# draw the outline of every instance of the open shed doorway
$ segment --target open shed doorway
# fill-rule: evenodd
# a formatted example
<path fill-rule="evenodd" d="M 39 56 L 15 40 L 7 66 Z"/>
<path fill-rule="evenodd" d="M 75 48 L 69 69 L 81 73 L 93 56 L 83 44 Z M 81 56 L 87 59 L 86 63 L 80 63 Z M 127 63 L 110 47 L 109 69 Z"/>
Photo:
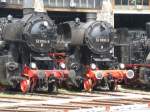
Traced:
<path fill-rule="evenodd" d="M 130 29 L 145 29 L 145 26 L 146 22 L 150 22 L 150 14 L 115 14 L 114 19 L 114 24 L 115 28 L 126 27 Z"/>
<path fill-rule="evenodd" d="M 48 12 L 49 17 L 53 19 L 53 21 L 54 19 L 56 24 L 63 22 L 70 21 L 74 21 L 76 17 L 80 18 L 80 21 L 85 22 L 86 20 L 86 13 L 83 13 L 79 12 L 81 13 L 77 12 Z"/>
<path fill-rule="evenodd" d="M 78 12 L 56 12 L 58 11 L 54 12 L 50 12 L 50 10 L 48 13 L 49 17 L 53 19 L 54 20 L 56 24 L 58 24 L 62 22 L 70 21 L 74 21 L 76 17 L 80 18 L 81 21 L 84 22 L 86 21 L 86 13 Z M 23 10 L 12 9 L 0 8 L 0 17 L 6 17 L 10 14 L 15 18 L 22 18 L 23 16 Z"/>

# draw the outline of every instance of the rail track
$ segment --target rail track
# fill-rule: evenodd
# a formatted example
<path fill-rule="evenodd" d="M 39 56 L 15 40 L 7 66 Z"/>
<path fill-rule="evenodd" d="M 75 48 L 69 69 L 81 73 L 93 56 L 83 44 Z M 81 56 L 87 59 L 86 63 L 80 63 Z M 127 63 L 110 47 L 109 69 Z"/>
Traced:
<path fill-rule="evenodd" d="M 26 94 L 28 95 L 16 94 L 0 94 L 0 112 L 87 112 L 96 112 L 94 111 L 103 112 L 126 112 L 122 110 L 129 109 L 128 111 L 134 110 L 140 107 L 142 109 L 149 110 L 144 112 L 149 112 L 150 110 L 150 93 L 146 92 L 144 94 L 144 92 L 140 94 L 140 92 L 125 91 L 109 92 L 100 91 L 96 91 L 96 92 L 89 93 L 83 92 L 78 93 L 74 92 L 61 92 L 55 95 L 54 94 L 38 93 Z"/>

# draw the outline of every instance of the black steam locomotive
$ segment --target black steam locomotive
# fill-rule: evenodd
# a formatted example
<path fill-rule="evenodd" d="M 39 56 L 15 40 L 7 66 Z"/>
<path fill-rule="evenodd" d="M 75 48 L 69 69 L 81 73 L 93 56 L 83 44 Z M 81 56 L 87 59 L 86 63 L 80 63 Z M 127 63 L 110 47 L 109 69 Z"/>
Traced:
<path fill-rule="evenodd" d="M 76 18 L 75 21 L 71 21 L 60 24 L 56 27 L 52 20 L 48 17 L 46 13 L 42 12 L 37 12 L 33 11 L 33 8 L 26 7 L 23 11 L 24 11 L 24 15 L 22 19 L 18 19 L 12 18 L 9 14 L 8 18 L 1 18 L 0 21 L 0 59 L 1 71 L 0 80 L 1 84 L 5 85 L 9 85 L 15 88 L 19 85 L 21 89 L 24 93 L 30 91 L 37 89 L 48 89 L 48 91 L 56 90 L 57 81 L 59 82 L 57 78 L 63 78 L 60 80 L 68 79 L 70 80 L 64 80 L 68 83 L 67 81 L 72 82 L 75 87 L 82 89 L 86 89 L 87 85 L 91 85 L 91 79 L 93 84 L 92 87 L 93 88 L 98 85 L 109 85 L 110 90 L 113 90 L 116 83 L 114 83 L 124 79 L 125 74 L 127 78 L 131 78 L 135 75 L 131 72 L 119 70 L 119 75 L 115 76 L 118 72 L 114 72 L 113 70 L 119 69 L 118 64 L 119 66 L 118 59 L 115 55 L 115 46 L 119 46 L 121 42 L 117 42 L 123 35 L 117 31 L 108 23 L 104 21 L 96 21 L 96 14 L 91 13 L 87 15 L 87 22 L 80 22 L 80 18 Z M 107 71 L 107 73 L 105 73 L 104 69 L 111 69 L 111 71 Z M 63 57 L 61 60 L 57 60 L 57 57 Z M 65 56 L 63 55 L 61 53 L 65 53 Z M 29 3 L 26 0 L 25 3 Z M 121 32 L 125 30 L 120 30 Z"/>
<path fill-rule="evenodd" d="M 54 48 L 55 48 L 56 40 L 57 36 L 56 29 L 54 22 L 49 18 L 45 12 L 35 12 L 33 8 L 26 8 L 22 11 L 24 11 L 24 15 L 22 19 L 18 19 L 12 18 L 11 14 L 6 18 L 1 18 L 0 21 L 0 66 L 1 64 L 0 71 L 0 81 L 2 85 L 7 85 L 17 89 L 20 84 L 21 91 L 26 92 L 32 88 L 32 89 L 39 88 L 37 89 L 42 88 L 44 87 L 49 89 L 49 91 L 53 90 L 52 84 L 51 86 L 50 83 L 54 82 L 55 79 L 50 77 L 54 77 L 54 73 L 50 71 L 46 74 L 44 70 L 50 70 L 54 69 L 55 64 L 49 56 L 49 52 L 53 52 Z M 34 80 L 32 80 L 32 77 L 34 77 Z"/>
<path fill-rule="evenodd" d="M 96 86 L 104 86 L 109 85 L 110 90 L 114 90 L 115 82 L 117 82 L 120 80 L 124 80 L 125 77 L 129 78 L 128 75 L 130 74 L 123 74 L 127 72 L 125 71 L 115 71 L 120 69 L 117 57 L 114 56 L 114 50 L 115 46 L 119 45 L 122 43 L 117 41 L 119 41 L 122 35 L 118 35 L 114 28 L 108 22 L 102 21 L 96 21 L 96 14 L 90 13 L 91 14 L 87 14 L 87 22 L 80 22 L 80 18 L 76 18 L 75 21 L 64 22 L 63 24 L 58 25 L 58 33 L 59 35 L 57 43 L 56 48 L 61 51 L 62 50 L 67 52 L 69 56 L 66 63 L 69 69 L 73 69 L 76 73 L 76 77 L 74 77 L 74 80 L 76 80 L 78 85 L 77 86 L 81 88 L 83 88 L 87 90 L 90 90 Z M 132 70 L 130 75 L 132 78 L 134 74 Z M 111 71 L 102 71 L 105 70 L 111 69 Z M 122 33 L 125 29 L 120 30 Z"/>
<path fill-rule="evenodd" d="M 59 36 L 59 40 L 57 42 L 57 48 L 61 48 L 61 49 L 69 51 L 69 53 L 72 53 L 70 59 L 71 62 L 71 60 L 73 61 L 74 60 L 71 65 L 73 66 L 71 68 L 75 66 L 75 62 L 77 68 L 81 68 L 79 67 L 78 67 L 81 63 L 86 65 L 87 64 L 95 63 L 99 61 L 102 62 L 110 62 L 114 59 L 113 52 L 113 48 L 115 43 L 114 40 L 114 36 L 115 32 L 112 26 L 108 23 L 104 21 L 96 21 L 96 14 L 92 14 L 87 14 L 87 22 L 84 23 L 79 21 L 81 20 L 78 18 L 75 19 L 75 21 L 65 22 L 62 24 L 58 25 L 58 34 L 62 36 Z M 75 59 L 71 59 L 72 58 L 77 58 Z"/>
<path fill-rule="evenodd" d="M 124 64 L 125 63 L 127 69 L 133 69 L 135 73 L 135 75 L 134 80 L 130 81 L 130 82 L 132 85 L 134 81 L 134 85 L 142 85 L 144 84 L 149 86 L 150 78 L 149 74 L 150 72 L 150 57 L 149 52 L 150 54 L 150 48 L 149 43 L 150 45 L 149 33 L 150 29 L 150 24 L 148 23 L 146 23 L 146 30 L 127 30 L 127 32 L 128 44 L 124 46 L 121 46 L 121 60 Z M 124 54 L 126 55 L 123 55 Z"/>

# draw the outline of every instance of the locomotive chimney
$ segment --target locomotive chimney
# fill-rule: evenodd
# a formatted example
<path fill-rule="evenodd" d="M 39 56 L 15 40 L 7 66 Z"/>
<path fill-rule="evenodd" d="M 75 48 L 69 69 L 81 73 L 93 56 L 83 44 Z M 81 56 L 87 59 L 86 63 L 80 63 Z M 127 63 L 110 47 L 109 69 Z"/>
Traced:
<path fill-rule="evenodd" d="M 23 3 L 23 14 L 25 15 L 31 13 L 35 12 L 34 11 L 34 1 L 36 0 L 29 0 L 31 1 L 27 0 L 24 0 Z"/>
<path fill-rule="evenodd" d="M 86 20 L 87 22 L 91 21 L 95 21 L 97 17 L 96 13 L 87 13 L 86 16 Z"/>
<path fill-rule="evenodd" d="M 150 22 L 148 22 L 147 24 L 146 22 L 146 27 L 147 37 L 150 38 Z"/>

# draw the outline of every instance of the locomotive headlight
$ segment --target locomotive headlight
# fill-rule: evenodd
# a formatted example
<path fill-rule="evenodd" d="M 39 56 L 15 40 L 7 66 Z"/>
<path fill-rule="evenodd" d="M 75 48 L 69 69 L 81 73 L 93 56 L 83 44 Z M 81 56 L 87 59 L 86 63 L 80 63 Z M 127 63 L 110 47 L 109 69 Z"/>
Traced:
<path fill-rule="evenodd" d="M 9 21 L 12 21 L 13 18 L 12 15 L 9 14 L 7 17 L 8 22 Z"/>
<path fill-rule="evenodd" d="M 32 63 L 34 62 L 30 63 L 30 67 L 33 69 L 36 69 L 37 67 L 36 63 Z"/>
<path fill-rule="evenodd" d="M 5 46 L 6 42 L 5 44 L 5 41 L 0 41 L 0 47 L 3 46 Z"/>
<path fill-rule="evenodd" d="M 92 63 L 90 66 L 92 70 L 95 70 L 96 68 L 96 64 Z"/>
<path fill-rule="evenodd" d="M 65 63 L 60 63 L 60 65 L 61 69 L 65 69 L 66 67 Z"/>
<path fill-rule="evenodd" d="M 48 23 L 49 22 L 45 21 L 43 22 L 44 26 L 48 27 Z"/>
<path fill-rule="evenodd" d="M 126 76 L 128 79 L 132 79 L 134 76 L 134 71 L 133 70 L 129 70 L 126 72 Z"/>
<path fill-rule="evenodd" d="M 113 50 L 110 50 L 110 54 L 113 54 Z"/>
<path fill-rule="evenodd" d="M 125 64 L 122 63 L 119 65 L 120 69 L 125 69 Z"/>
<path fill-rule="evenodd" d="M 102 71 L 99 71 L 95 72 L 95 77 L 98 79 L 102 79 L 103 78 L 103 74 Z"/>

